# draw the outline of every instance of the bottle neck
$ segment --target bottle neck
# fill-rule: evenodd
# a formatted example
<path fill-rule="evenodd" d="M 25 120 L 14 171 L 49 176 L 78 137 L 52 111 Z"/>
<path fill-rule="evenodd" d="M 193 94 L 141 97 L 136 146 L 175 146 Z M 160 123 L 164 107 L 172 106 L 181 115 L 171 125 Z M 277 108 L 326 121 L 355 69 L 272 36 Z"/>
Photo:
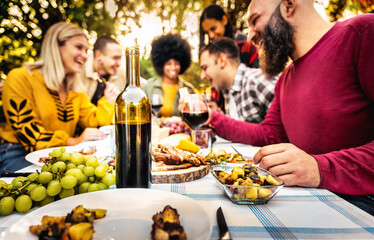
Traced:
<path fill-rule="evenodd" d="M 139 87 L 140 87 L 140 83 L 139 58 L 139 52 L 133 51 L 128 51 L 130 52 L 126 52 L 126 85 L 133 85 Z"/>

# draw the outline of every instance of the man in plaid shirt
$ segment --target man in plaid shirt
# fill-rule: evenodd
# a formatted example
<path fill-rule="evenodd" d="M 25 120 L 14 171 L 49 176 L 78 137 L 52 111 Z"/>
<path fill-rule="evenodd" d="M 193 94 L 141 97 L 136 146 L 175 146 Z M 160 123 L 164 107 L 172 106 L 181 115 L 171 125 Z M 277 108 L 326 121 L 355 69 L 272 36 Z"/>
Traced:
<path fill-rule="evenodd" d="M 229 116 L 238 120 L 255 123 L 260 123 L 263 121 L 267 111 L 274 96 L 274 88 L 277 78 L 267 79 L 262 73 L 261 69 L 250 68 L 240 62 L 239 55 L 239 49 L 235 41 L 229 38 L 224 37 L 211 42 L 200 50 L 201 79 L 210 80 L 215 89 L 224 91 L 226 106 L 225 112 L 229 114 Z"/>

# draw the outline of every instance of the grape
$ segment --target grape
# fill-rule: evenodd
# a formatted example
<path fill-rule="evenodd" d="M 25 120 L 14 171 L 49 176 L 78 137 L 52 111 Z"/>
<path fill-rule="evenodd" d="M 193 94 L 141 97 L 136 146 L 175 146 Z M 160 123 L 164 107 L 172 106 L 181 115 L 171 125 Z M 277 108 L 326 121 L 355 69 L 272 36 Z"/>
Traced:
<path fill-rule="evenodd" d="M 47 190 L 44 186 L 40 186 L 40 185 L 31 190 L 30 196 L 32 200 L 37 201 L 42 201 L 47 195 Z"/>
<path fill-rule="evenodd" d="M 98 161 L 96 157 L 90 157 L 92 158 L 87 159 L 86 163 L 86 167 L 89 166 L 94 167 L 92 168 L 96 168 L 98 165 Z"/>
<path fill-rule="evenodd" d="M 5 181 L 1 180 L 0 181 L 0 189 L 8 189 L 8 185 Z"/>
<path fill-rule="evenodd" d="M 49 172 L 45 171 L 47 172 L 42 172 L 40 173 L 38 178 L 39 182 L 39 183 L 44 184 L 46 184 L 50 182 L 53 178 L 53 176 L 51 172 Z"/>
<path fill-rule="evenodd" d="M 100 186 L 96 183 L 92 183 L 88 188 L 88 192 L 91 192 L 100 190 L 99 187 Z"/>
<path fill-rule="evenodd" d="M 15 207 L 18 212 L 23 213 L 24 213 L 30 210 L 32 206 L 32 200 L 30 196 L 26 195 L 22 195 L 18 197 L 15 202 Z"/>
<path fill-rule="evenodd" d="M 80 153 L 73 153 L 70 158 L 70 162 L 76 164 L 74 165 L 79 165 L 83 163 L 84 162 L 84 158 L 82 154 Z"/>
<path fill-rule="evenodd" d="M 66 170 L 68 170 L 76 168 L 76 165 L 73 163 L 68 163 L 66 166 Z"/>
<path fill-rule="evenodd" d="M 84 168 L 84 174 L 89 177 L 93 176 L 95 174 L 95 170 L 94 167 L 90 166 L 88 166 Z"/>
<path fill-rule="evenodd" d="M 27 179 L 32 182 L 37 180 L 39 175 L 39 173 L 35 172 L 36 173 L 32 173 L 27 176 Z"/>
<path fill-rule="evenodd" d="M 50 170 L 50 165 L 48 164 L 44 164 L 41 169 L 41 172 L 45 172 Z"/>
<path fill-rule="evenodd" d="M 52 157 L 58 158 L 62 153 L 60 149 L 54 149 L 50 154 L 51 158 Z"/>
<path fill-rule="evenodd" d="M 19 177 L 15 177 L 12 181 L 11 183 L 14 184 L 16 182 L 21 182 L 22 184 L 27 181 L 27 178 L 22 176 L 17 176 Z"/>
<path fill-rule="evenodd" d="M 101 178 L 105 176 L 106 172 L 106 170 L 104 166 L 97 166 L 95 169 L 95 176 Z"/>
<path fill-rule="evenodd" d="M 66 162 L 70 161 L 70 154 L 63 152 L 57 159 L 58 161 L 62 161 Z"/>
<path fill-rule="evenodd" d="M 99 162 L 99 166 L 103 166 L 105 169 L 106 170 L 107 170 L 109 166 L 108 162 L 104 161 L 100 161 L 102 162 Z"/>
<path fill-rule="evenodd" d="M 65 176 L 69 176 L 70 175 L 76 178 L 76 180 L 79 180 L 82 176 L 83 175 L 84 175 L 81 170 L 80 170 L 76 168 L 72 169 L 68 169 L 70 170 L 66 171 Z"/>
<path fill-rule="evenodd" d="M 47 195 L 43 200 L 39 202 L 39 206 L 43 206 L 53 202 L 54 201 L 54 197 Z"/>
<path fill-rule="evenodd" d="M 31 191 L 38 186 L 39 186 L 39 185 L 35 183 L 32 183 L 26 187 L 26 194 L 30 195 Z"/>
<path fill-rule="evenodd" d="M 8 196 L 7 197 L 3 197 L 0 201 L 0 215 L 5 216 L 10 215 L 14 210 L 15 205 L 15 201 L 12 197 Z"/>
<path fill-rule="evenodd" d="M 61 153 L 65 153 L 66 152 L 66 148 L 65 147 L 61 147 L 60 149 Z"/>
<path fill-rule="evenodd" d="M 102 183 L 98 183 L 99 190 L 104 190 L 108 189 L 108 186 L 106 184 Z"/>
<path fill-rule="evenodd" d="M 48 183 L 47 192 L 47 194 L 52 197 L 55 196 L 60 193 L 61 189 L 61 185 L 60 181 L 56 180 L 53 180 Z"/>
<path fill-rule="evenodd" d="M 85 166 L 82 164 L 81 164 L 76 167 L 76 168 L 82 171 L 83 173 L 84 171 Z"/>
<path fill-rule="evenodd" d="M 79 187 L 79 191 L 80 195 L 82 193 L 87 193 L 88 191 L 88 189 L 91 184 L 92 183 L 86 182 L 82 183 Z"/>
<path fill-rule="evenodd" d="M 0 199 L 4 197 L 5 196 L 5 192 L 4 191 L 0 191 Z"/>
<path fill-rule="evenodd" d="M 61 180 L 61 184 L 62 188 L 66 189 L 70 189 L 76 186 L 77 182 L 77 180 L 74 176 L 68 175 L 66 176 L 64 176 Z"/>
<path fill-rule="evenodd" d="M 18 189 L 22 187 L 23 185 L 23 183 L 19 181 L 17 181 L 13 183 L 13 189 Z"/>
<path fill-rule="evenodd" d="M 113 174 L 107 173 L 102 179 L 101 181 L 109 187 L 114 184 L 115 184 L 115 175 Z"/>
<path fill-rule="evenodd" d="M 78 180 L 77 184 L 80 185 L 83 183 L 88 181 L 88 177 L 86 175 L 82 174 L 82 177 L 79 179 Z"/>
<path fill-rule="evenodd" d="M 68 197 L 73 196 L 75 191 L 74 190 L 73 188 L 69 189 L 62 189 L 62 190 L 59 195 L 60 198 L 62 199 Z"/>
<path fill-rule="evenodd" d="M 88 178 L 89 182 L 91 182 L 91 183 L 95 181 L 95 177 L 93 176 L 92 176 Z"/>
<path fill-rule="evenodd" d="M 51 171 L 55 173 L 61 172 L 60 173 L 65 171 L 66 167 L 66 165 L 63 161 L 59 161 L 55 163 L 54 163 L 51 168 Z"/>

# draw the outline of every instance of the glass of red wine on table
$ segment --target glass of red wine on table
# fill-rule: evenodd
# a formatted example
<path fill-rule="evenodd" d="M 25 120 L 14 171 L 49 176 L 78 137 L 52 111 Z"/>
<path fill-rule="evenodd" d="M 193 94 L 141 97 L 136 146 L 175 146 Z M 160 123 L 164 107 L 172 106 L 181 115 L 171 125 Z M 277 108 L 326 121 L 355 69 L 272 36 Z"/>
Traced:
<path fill-rule="evenodd" d="M 152 112 L 158 119 L 160 116 L 160 111 L 163 105 L 163 98 L 161 94 L 152 94 L 151 99 Z"/>
<path fill-rule="evenodd" d="M 208 120 L 209 115 L 208 110 L 208 106 L 206 98 L 206 96 L 202 94 L 189 94 L 184 97 L 182 102 L 181 115 L 182 119 L 185 123 L 192 131 L 192 139 L 195 144 L 197 144 L 196 131 L 197 130 Z"/>

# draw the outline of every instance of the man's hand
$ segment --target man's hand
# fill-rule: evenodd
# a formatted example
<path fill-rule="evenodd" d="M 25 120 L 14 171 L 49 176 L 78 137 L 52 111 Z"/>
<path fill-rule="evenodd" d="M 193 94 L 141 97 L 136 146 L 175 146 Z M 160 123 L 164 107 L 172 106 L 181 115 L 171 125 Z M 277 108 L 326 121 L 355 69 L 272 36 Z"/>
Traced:
<path fill-rule="evenodd" d="M 103 132 L 96 128 L 86 128 L 79 137 L 73 138 L 69 138 L 67 141 L 67 146 L 73 146 L 85 141 L 97 140 L 101 139 L 105 137 L 105 135 Z"/>
<path fill-rule="evenodd" d="M 107 101 L 111 103 L 114 103 L 116 99 L 120 92 L 118 88 L 115 84 L 107 82 L 106 83 L 106 87 L 104 92 L 104 96 L 105 96 Z"/>
<path fill-rule="evenodd" d="M 320 175 L 317 161 L 310 155 L 295 146 L 296 145 L 286 143 L 263 146 L 255 155 L 253 159 L 255 164 L 259 163 L 259 166 L 268 170 L 279 177 L 284 182 L 285 186 L 292 186 L 294 185 L 306 187 L 318 187 L 320 184 Z"/>

